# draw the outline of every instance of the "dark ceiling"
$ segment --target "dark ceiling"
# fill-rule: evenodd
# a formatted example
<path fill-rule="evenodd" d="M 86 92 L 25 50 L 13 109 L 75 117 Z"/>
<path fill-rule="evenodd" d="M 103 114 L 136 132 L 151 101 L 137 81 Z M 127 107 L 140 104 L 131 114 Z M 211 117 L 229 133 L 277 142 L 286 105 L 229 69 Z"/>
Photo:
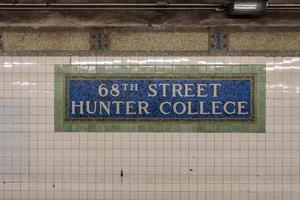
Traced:
<path fill-rule="evenodd" d="M 44 3 L 48 2 L 55 3 L 88 3 L 86 2 L 95 3 L 154 3 L 158 1 L 154 0 L 16 0 L 18 1 L 10 0 L 1 0 L 0 2 L 3 3 L 10 3 L 14 2 L 23 3 Z M 225 0 L 166 0 L 167 2 L 172 3 L 219 3 L 227 1 Z M 269 0 L 270 3 L 300 3 L 300 0 Z"/>
<path fill-rule="evenodd" d="M 296 26 L 300 26 L 300 10 L 294 11 L 268 11 L 264 16 L 256 18 L 229 18 L 224 12 L 204 11 L 0 11 L 0 26 L 27 26 L 38 27 L 49 26 L 72 27 L 89 27 L 120 26 L 151 26 L 174 27 L 181 26 L 195 27 L 218 26 Z M 149 2 L 154 3 L 158 1 L 151 0 L 85 0 L 17 0 L 18 3 L 46 3 L 44 2 L 58 3 L 141 3 Z M 222 3 L 222 0 L 167 0 L 167 2 L 174 3 Z M 269 3 L 300 3 L 300 0 L 269 0 Z M 11 3 L 15 0 L 0 0 L 1 3 Z"/>
<path fill-rule="evenodd" d="M 0 2 L 3 3 L 10 3 L 14 2 L 23 3 L 44 3 L 48 2 L 55 3 L 101 3 L 154 3 L 158 1 L 154 0 L 15 0 L 1 0 Z M 164 0 L 170 3 L 219 3 L 226 2 L 226 0 Z M 300 3 L 300 0 L 269 0 L 269 3 Z"/>

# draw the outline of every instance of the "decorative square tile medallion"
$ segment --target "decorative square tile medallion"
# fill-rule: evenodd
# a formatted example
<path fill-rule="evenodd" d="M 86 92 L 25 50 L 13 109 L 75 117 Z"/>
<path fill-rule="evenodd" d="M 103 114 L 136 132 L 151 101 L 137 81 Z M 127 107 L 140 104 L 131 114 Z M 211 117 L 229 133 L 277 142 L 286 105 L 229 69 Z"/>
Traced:
<path fill-rule="evenodd" d="M 245 65 L 239 66 L 233 65 L 217 66 L 109 66 L 57 65 L 55 72 L 55 130 L 69 132 L 83 131 L 88 132 L 265 132 L 265 65 Z"/>

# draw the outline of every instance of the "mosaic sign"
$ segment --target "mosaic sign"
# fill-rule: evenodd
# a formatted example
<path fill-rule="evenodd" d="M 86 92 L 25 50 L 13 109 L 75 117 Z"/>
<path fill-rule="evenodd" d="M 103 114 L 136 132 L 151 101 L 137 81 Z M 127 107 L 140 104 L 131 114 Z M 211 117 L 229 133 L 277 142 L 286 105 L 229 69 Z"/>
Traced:
<path fill-rule="evenodd" d="M 265 90 L 258 88 L 259 80 L 263 78 L 257 72 L 253 73 L 160 73 L 133 73 L 129 74 L 113 73 L 97 73 L 97 69 L 92 73 L 81 72 L 77 73 L 68 73 L 75 66 L 60 66 L 57 71 L 56 78 L 56 117 L 56 131 L 126 131 L 129 127 L 129 131 L 157 131 L 158 126 L 163 131 L 179 131 L 174 129 L 184 126 L 189 129 L 189 127 L 198 127 L 193 132 L 205 131 L 210 132 L 239 132 L 246 128 L 253 132 L 264 132 L 265 127 L 259 124 L 259 119 L 265 120 L 265 116 L 258 116 L 259 113 L 265 113 L 265 103 L 257 98 L 257 94 L 261 93 L 263 98 Z M 165 130 L 167 126 L 171 130 Z"/>
<path fill-rule="evenodd" d="M 183 120 L 254 120 L 252 109 L 254 105 L 252 98 L 251 92 L 254 88 L 254 77 L 248 76 L 242 76 L 228 77 L 228 80 L 224 80 L 220 77 L 211 78 L 207 77 L 188 77 L 173 75 L 169 77 L 153 77 L 149 76 L 143 78 L 133 77 L 129 78 L 112 76 L 109 78 L 98 76 L 91 78 L 83 76 L 67 77 L 66 81 L 67 89 L 66 97 L 67 115 L 67 120 L 115 120 L 119 121 L 128 120 L 144 121 L 151 120 L 174 120 L 178 121 Z"/>

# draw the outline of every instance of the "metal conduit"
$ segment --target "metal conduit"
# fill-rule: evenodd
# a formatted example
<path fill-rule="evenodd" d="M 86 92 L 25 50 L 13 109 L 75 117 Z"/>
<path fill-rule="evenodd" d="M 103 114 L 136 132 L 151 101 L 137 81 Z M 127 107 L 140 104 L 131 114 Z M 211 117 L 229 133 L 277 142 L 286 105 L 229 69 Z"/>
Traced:
<path fill-rule="evenodd" d="M 298 4 L 282 4 L 279 3 L 275 4 L 269 4 L 267 8 L 269 10 L 300 10 L 300 3 Z"/>
<path fill-rule="evenodd" d="M 127 4 L 123 3 L 0 3 L 0 10 L 212 10 L 217 11 L 227 9 L 230 3 L 216 4 L 187 4 L 160 2 L 156 3 L 131 3 Z M 269 2 L 267 10 L 300 10 L 300 4 L 286 4 L 276 3 L 270 4 Z"/>
<path fill-rule="evenodd" d="M 223 7 L 223 4 L 170 4 L 163 2 L 159 3 L 140 3 L 136 4 L 112 3 L 74 3 L 70 4 L 66 3 L 39 3 L 35 4 L 31 3 L 32 4 L 18 3 L 6 3 L 0 4 L 0 10 L 215 10 L 219 8 Z"/>

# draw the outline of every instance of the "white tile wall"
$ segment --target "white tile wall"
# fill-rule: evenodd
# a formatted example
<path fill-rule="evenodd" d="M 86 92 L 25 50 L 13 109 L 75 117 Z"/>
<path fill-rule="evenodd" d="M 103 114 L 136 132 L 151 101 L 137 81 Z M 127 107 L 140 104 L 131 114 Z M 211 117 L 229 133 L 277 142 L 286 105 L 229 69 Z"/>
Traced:
<path fill-rule="evenodd" d="M 0 135 L 0 178 L 4 172 L 2 168 L 8 164 L 22 173 L 27 172 L 15 167 L 20 166 L 20 162 L 10 162 L 16 158 L 21 159 L 28 157 L 29 161 L 23 167 L 27 168 L 28 178 L 20 180 L 5 176 L 5 181 L 0 182 L 0 199 L 38 199 L 62 199 L 71 200 L 75 199 L 134 200 L 199 200 L 300 200 L 300 58 L 278 57 L 274 58 L 256 57 L 0 57 L 0 101 L 18 102 L 22 105 L 28 105 L 28 112 L 22 110 L 22 106 L 12 106 L 1 104 L 0 124 L 1 128 Z M 202 133 L 73 133 L 54 132 L 54 64 L 97 64 L 104 65 L 155 64 L 159 65 L 214 64 L 249 64 L 267 64 L 267 130 L 267 134 L 239 133 L 218 133 L 214 134 Z M 20 142 L 29 143 L 27 150 L 24 145 L 21 153 L 14 150 L 20 149 Z M 23 126 L 28 126 L 28 137 L 20 137 L 25 129 Z M 6 162 L 3 157 L 4 154 L 12 156 Z M 124 174 L 123 178 L 119 177 L 122 169 Z"/>
<path fill-rule="evenodd" d="M 29 107 L 27 99 L 0 99 L 0 183 L 13 182 L 22 182 L 27 181 L 26 177 L 28 177 L 29 157 L 29 147 L 28 143 L 29 139 Z"/>

